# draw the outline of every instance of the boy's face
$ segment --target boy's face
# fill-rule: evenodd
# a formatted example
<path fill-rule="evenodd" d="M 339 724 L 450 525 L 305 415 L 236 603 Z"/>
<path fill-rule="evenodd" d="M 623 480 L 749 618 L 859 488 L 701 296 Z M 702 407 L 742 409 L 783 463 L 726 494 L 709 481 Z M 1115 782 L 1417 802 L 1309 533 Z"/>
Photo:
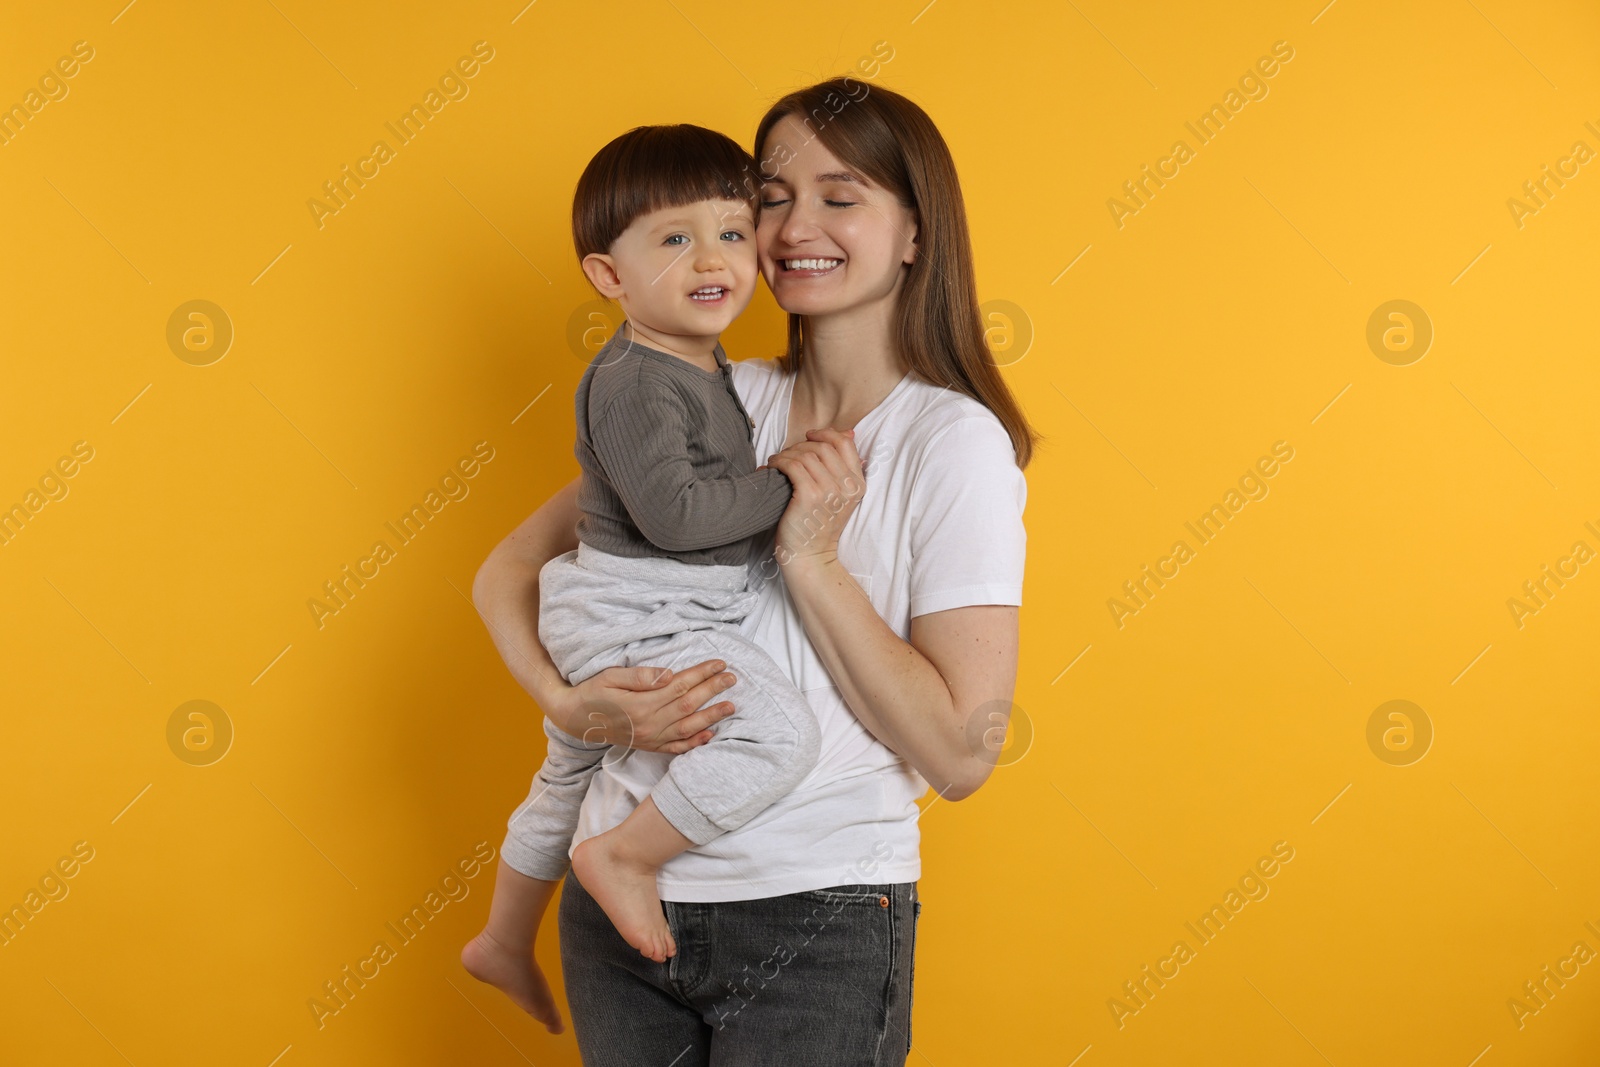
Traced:
<path fill-rule="evenodd" d="M 590 254 L 582 266 L 604 296 L 618 300 L 646 343 L 709 350 L 706 340 L 712 341 L 745 309 L 753 295 L 758 272 L 754 220 L 749 204 L 737 199 L 705 201 L 663 209 L 638 217 L 605 254 Z"/>

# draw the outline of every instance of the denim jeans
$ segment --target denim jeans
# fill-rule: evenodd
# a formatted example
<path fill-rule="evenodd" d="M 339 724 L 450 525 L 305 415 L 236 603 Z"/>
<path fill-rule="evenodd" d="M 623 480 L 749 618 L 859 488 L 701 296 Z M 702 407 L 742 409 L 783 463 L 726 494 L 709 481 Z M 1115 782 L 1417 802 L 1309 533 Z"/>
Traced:
<path fill-rule="evenodd" d="M 564 880 L 558 915 L 562 969 L 575 1035 L 586 1067 L 903 1067 L 911 1046 L 911 1012 L 916 929 L 921 909 L 914 883 L 845 885 L 761 899 L 711 903 L 663 902 L 678 953 L 663 963 L 652 962 L 626 943 L 571 871 Z"/>

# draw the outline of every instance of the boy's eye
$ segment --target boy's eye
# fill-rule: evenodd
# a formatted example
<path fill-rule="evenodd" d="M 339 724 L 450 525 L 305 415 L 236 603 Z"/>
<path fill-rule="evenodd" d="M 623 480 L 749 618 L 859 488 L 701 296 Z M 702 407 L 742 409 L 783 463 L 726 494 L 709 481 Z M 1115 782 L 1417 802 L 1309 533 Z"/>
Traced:
<path fill-rule="evenodd" d="M 688 241 L 688 236 L 684 234 L 674 234 L 667 237 L 663 243 L 668 244 L 672 244 L 676 242 L 680 239 L 684 241 Z"/>
<path fill-rule="evenodd" d="M 744 240 L 745 236 L 742 232 L 735 230 L 729 230 L 731 231 L 726 231 L 721 235 L 723 239 Z"/>

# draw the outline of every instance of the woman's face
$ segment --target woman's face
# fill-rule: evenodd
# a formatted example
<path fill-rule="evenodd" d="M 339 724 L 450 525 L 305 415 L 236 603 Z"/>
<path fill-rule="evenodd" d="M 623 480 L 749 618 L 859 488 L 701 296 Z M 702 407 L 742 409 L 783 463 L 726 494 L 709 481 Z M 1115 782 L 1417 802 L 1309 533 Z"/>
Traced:
<path fill-rule="evenodd" d="M 760 148 L 764 183 L 757 235 L 760 268 L 779 305 L 787 312 L 813 316 L 834 314 L 895 301 L 903 278 L 916 253 L 914 215 L 894 195 L 849 169 L 809 130 L 793 116 L 786 116 L 775 125 Z"/>

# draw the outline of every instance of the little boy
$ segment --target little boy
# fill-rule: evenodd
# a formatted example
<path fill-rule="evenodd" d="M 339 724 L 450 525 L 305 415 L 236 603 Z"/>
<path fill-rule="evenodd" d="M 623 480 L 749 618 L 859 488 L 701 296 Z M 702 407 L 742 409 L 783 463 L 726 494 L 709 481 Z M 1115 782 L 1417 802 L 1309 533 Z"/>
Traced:
<path fill-rule="evenodd" d="M 573 210 L 574 239 L 583 270 L 600 294 L 621 304 L 627 320 L 588 364 L 576 392 L 577 456 L 581 468 L 579 548 L 552 559 L 540 572 L 539 638 L 570 685 L 611 666 L 653 665 L 677 670 L 710 659 L 724 659 L 738 681 L 723 694 L 738 710 L 717 725 L 714 739 L 674 758 L 655 790 L 620 825 L 571 849 L 572 870 L 630 944 L 657 963 L 676 953 L 657 891 L 656 872 L 670 857 L 737 827 L 792 789 L 815 765 L 820 737 L 812 710 L 774 661 L 736 631 L 758 599 L 748 580 L 749 555 L 785 512 L 793 489 L 781 471 L 756 465 L 751 420 L 734 390 L 719 335 L 749 303 L 757 279 L 755 161 L 731 139 L 696 125 L 638 127 L 607 144 L 590 162 L 577 185 Z M 545 718 L 549 749 L 527 801 L 511 816 L 501 856 L 521 882 L 496 887 L 487 931 L 526 930 L 537 881 L 558 881 L 565 873 L 581 801 L 607 746 L 570 736 Z M 526 970 L 532 947 L 480 935 L 462 956 L 474 975 L 513 994 L 506 969 Z M 473 958 L 473 951 L 521 955 L 517 961 Z"/>

